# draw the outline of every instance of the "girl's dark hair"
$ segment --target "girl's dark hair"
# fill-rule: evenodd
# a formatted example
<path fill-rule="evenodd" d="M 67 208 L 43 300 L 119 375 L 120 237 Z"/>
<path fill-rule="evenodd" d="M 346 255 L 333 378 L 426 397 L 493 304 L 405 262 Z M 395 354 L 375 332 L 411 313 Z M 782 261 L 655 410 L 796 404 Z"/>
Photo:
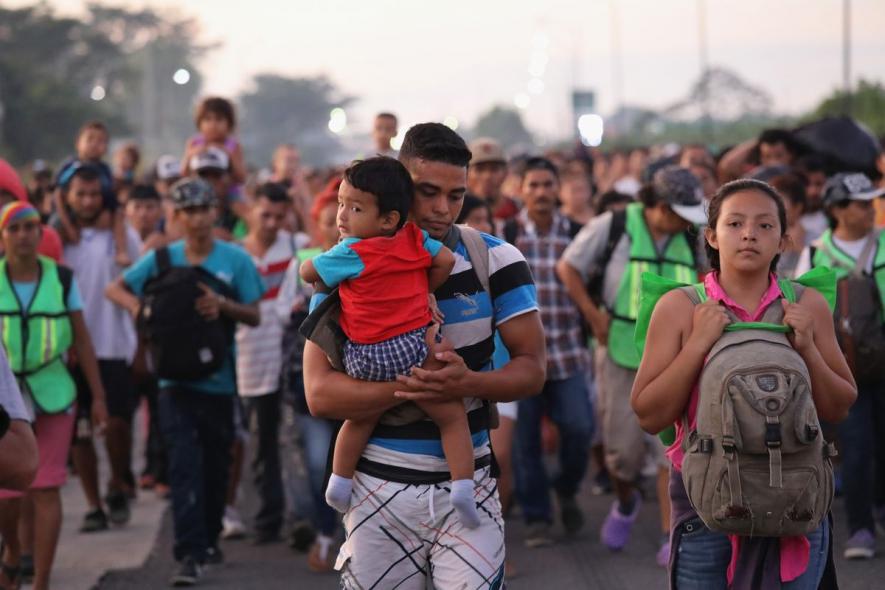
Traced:
<path fill-rule="evenodd" d="M 786 209 L 782 198 L 774 188 L 765 182 L 753 179 L 738 179 L 722 185 L 709 201 L 708 208 L 708 226 L 715 231 L 723 204 L 728 198 L 737 193 L 747 191 L 755 191 L 770 197 L 775 204 L 781 229 L 781 238 L 786 234 Z M 719 251 L 715 249 L 705 240 L 704 244 L 705 250 L 710 266 L 717 271 L 721 270 Z M 778 254 L 771 261 L 770 270 L 774 272 L 780 259 Z"/>
<path fill-rule="evenodd" d="M 476 209 L 483 208 L 487 210 L 489 216 L 489 220 L 493 222 L 493 217 L 492 210 L 488 202 L 484 199 L 469 193 L 466 193 L 464 197 L 461 211 L 456 221 L 457 224 L 461 224 L 466 223 L 466 220 L 472 211 Z"/>
<path fill-rule="evenodd" d="M 235 110 L 232 102 L 222 97 L 205 97 L 199 104 L 196 110 L 195 117 L 195 125 L 199 129 L 200 121 L 210 113 L 216 114 L 227 121 L 231 132 L 236 126 L 236 121 Z"/>

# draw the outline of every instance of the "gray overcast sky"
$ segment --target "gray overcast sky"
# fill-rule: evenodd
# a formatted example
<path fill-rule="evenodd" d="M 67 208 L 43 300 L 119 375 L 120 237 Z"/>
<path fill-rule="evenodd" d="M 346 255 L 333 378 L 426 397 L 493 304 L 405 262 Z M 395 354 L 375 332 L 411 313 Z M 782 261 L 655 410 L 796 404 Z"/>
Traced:
<path fill-rule="evenodd" d="M 661 107 L 683 96 L 699 72 L 698 1 L 706 6 L 709 63 L 734 69 L 749 82 L 771 91 L 778 111 L 795 113 L 808 108 L 841 83 L 842 0 L 581 0 L 448 0 L 440 3 L 423 0 L 246 0 L 124 1 L 109 4 L 170 10 L 196 17 L 201 25 L 201 40 L 224 43 L 203 63 L 207 92 L 236 95 L 256 72 L 270 72 L 291 75 L 327 74 L 342 91 L 361 98 L 349 114 L 354 130 L 367 130 L 373 112 L 389 109 L 399 114 L 404 124 L 453 116 L 471 126 L 480 112 L 496 103 L 511 105 L 521 92 L 531 100 L 524 115 L 531 128 L 548 136 L 560 136 L 569 122 L 569 89 L 574 85 L 595 89 L 600 113 L 609 114 L 616 104 L 612 55 L 614 23 L 619 23 L 623 70 L 623 103 Z M 885 0 L 853 0 L 853 78 L 885 80 Z M 49 0 L 59 11 L 76 14 L 86 4 L 81 0 Z M 6 1 L 14 7 L 32 3 L 20 0 Z M 541 93 L 539 82 L 532 82 L 531 68 L 543 84 Z"/>

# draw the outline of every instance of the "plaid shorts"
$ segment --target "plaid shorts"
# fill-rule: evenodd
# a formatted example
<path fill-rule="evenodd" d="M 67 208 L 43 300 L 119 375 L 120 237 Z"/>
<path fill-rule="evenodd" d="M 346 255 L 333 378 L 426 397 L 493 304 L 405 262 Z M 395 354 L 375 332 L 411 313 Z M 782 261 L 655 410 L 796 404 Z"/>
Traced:
<path fill-rule="evenodd" d="M 422 364 L 428 353 L 428 347 L 425 341 L 427 328 L 423 327 L 374 344 L 359 344 L 347 340 L 344 347 L 344 364 L 347 374 L 357 379 L 369 381 L 395 381 L 397 376 L 410 374 L 411 368 Z"/>

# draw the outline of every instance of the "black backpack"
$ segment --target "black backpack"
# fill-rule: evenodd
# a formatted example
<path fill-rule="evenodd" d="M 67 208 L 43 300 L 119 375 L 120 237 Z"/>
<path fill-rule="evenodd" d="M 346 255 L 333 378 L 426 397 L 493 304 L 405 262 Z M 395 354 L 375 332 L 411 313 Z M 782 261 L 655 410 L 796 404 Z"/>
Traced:
<path fill-rule="evenodd" d="M 198 283 L 203 283 L 224 296 L 231 296 L 230 288 L 203 268 L 196 266 L 172 266 L 168 250 L 165 246 L 156 251 L 158 275 L 145 285 L 144 298 L 139 319 L 139 325 L 147 339 L 157 373 L 160 378 L 174 380 L 192 380 L 204 378 L 220 369 L 231 348 L 234 332 L 234 323 L 222 317 L 211 321 L 203 319 L 195 309 L 195 301 L 204 294 Z"/>

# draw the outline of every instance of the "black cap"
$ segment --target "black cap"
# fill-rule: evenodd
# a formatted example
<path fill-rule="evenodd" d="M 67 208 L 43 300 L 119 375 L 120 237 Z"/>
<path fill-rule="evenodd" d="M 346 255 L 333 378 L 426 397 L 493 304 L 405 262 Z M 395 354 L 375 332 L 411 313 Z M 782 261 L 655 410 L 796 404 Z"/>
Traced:
<path fill-rule="evenodd" d="M 847 200 L 869 201 L 885 194 L 885 188 L 877 189 L 869 178 L 864 173 L 838 173 L 829 179 L 826 183 L 823 190 L 823 206 L 829 206 Z"/>
<path fill-rule="evenodd" d="M 215 203 L 215 197 L 213 189 L 209 183 L 199 178 L 184 178 L 173 185 L 171 189 L 170 194 L 173 205 L 176 210 L 185 209 L 195 207 L 212 207 Z"/>

